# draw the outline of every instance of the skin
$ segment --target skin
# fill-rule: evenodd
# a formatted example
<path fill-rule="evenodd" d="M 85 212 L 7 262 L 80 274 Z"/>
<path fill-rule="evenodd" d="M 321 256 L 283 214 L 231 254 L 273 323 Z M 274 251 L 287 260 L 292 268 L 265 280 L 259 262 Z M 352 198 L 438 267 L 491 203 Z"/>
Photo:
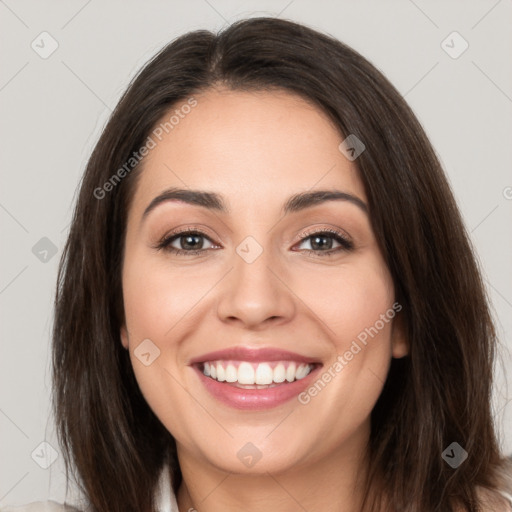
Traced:
<path fill-rule="evenodd" d="M 201 512 L 255 511 L 355 511 L 361 499 L 360 480 L 368 465 L 364 450 L 370 434 L 370 413 L 382 390 L 392 357 L 402 357 L 408 352 L 399 315 L 385 325 L 324 389 L 305 406 L 295 399 L 265 411 L 240 411 L 213 399 L 189 364 L 190 360 L 208 352 L 235 346 L 272 347 L 292 351 L 321 361 L 327 370 L 358 336 L 395 303 L 393 283 L 374 236 L 368 214 L 350 201 L 327 201 L 283 217 L 281 209 L 290 195 L 311 190 L 341 190 L 368 202 L 354 165 L 337 149 L 343 138 L 323 113 L 299 97 L 283 92 L 236 92 L 216 88 L 196 97 L 199 104 L 164 137 L 146 158 L 128 215 L 122 279 L 126 322 L 121 331 L 122 345 L 129 350 L 137 381 L 150 407 L 176 439 L 184 481 L 177 494 L 180 512 L 193 507 Z M 230 212 L 221 213 L 179 201 L 162 202 L 142 220 L 143 212 L 155 197 L 170 187 L 198 189 L 221 194 Z M 178 255 L 153 247 L 172 230 L 188 226 L 206 232 L 201 255 Z M 329 256 L 305 251 L 312 248 L 310 234 L 327 229 L 339 230 L 354 243 L 353 251 L 341 250 Z M 236 247 L 251 235 L 264 250 L 250 265 L 236 253 Z M 149 339 L 160 349 L 160 356 L 147 367 L 133 353 L 144 339 Z M 249 469 L 236 454 L 249 441 L 261 451 L 261 459 Z M 181 248 L 179 237 L 172 245 Z M 333 239 L 333 250 L 340 245 Z"/>

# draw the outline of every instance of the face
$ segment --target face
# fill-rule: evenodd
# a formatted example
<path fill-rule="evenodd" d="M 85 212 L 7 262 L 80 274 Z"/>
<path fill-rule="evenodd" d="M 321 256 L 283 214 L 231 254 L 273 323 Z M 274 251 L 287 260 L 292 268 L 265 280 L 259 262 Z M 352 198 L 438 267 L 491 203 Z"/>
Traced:
<path fill-rule="evenodd" d="M 146 158 L 128 215 L 122 276 L 125 317 L 120 339 L 130 354 L 137 381 L 150 407 L 176 439 L 181 464 L 191 461 L 230 472 L 262 472 L 304 467 L 351 450 L 355 457 L 369 436 L 369 416 L 385 382 L 391 358 L 404 356 L 407 348 L 399 327 L 393 283 L 372 231 L 365 192 L 355 167 L 338 149 L 343 138 L 323 113 L 300 98 L 287 93 L 211 91 L 195 96 L 197 104 L 158 140 Z"/>

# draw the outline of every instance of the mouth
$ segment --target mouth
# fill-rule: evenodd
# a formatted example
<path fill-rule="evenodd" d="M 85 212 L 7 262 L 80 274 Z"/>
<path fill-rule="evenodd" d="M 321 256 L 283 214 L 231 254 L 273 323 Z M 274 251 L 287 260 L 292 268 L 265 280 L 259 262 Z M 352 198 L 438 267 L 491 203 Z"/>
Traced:
<path fill-rule="evenodd" d="M 264 389 L 277 386 L 286 383 L 290 383 L 305 378 L 315 368 L 315 364 L 300 363 L 293 361 L 271 361 L 255 363 L 246 361 L 222 360 L 216 361 L 208 361 L 198 365 L 198 369 L 206 376 L 218 382 L 224 382 L 243 389 Z"/>
<path fill-rule="evenodd" d="M 206 354 L 191 361 L 190 365 L 196 372 L 208 392 L 216 399 L 226 405 L 239 409 L 248 409 L 252 410 L 276 407 L 292 399 L 301 393 L 313 380 L 319 369 L 323 366 L 320 362 L 292 352 L 270 349 L 249 349 L 242 347 Z"/>

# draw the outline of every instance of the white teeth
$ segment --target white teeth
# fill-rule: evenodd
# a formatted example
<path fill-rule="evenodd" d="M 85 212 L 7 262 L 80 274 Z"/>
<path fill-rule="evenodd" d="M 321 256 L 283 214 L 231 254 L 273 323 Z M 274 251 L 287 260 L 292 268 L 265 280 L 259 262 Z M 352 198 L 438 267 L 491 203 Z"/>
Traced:
<path fill-rule="evenodd" d="M 218 362 L 216 366 L 217 380 L 221 382 L 222 382 L 226 380 L 225 377 L 225 371 L 223 366 L 219 363 Z"/>
<path fill-rule="evenodd" d="M 285 381 L 286 377 L 286 371 L 284 366 L 281 362 L 274 368 L 273 373 L 273 381 L 276 383 L 281 383 Z"/>
<path fill-rule="evenodd" d="M 235 366 L 229 363 L 226 369 L 226 382 L 233 383 L 231 382 L 236 382 L 238 378 L 238 374 L 237 370 Z"/>
<path fill-rule="evenodd" d="M 296 372 L 296 379 L 299 380 L 305 377 L 309 372 L 309 370 L 307 366 L 303 364 L 301 364 L 298 368 Z"/>
<path fill-rule="evenodd" d="M 255 384 L 262 385 L 267 385 L 272 383 L 274 377 L 272 368 L 266 363 L 262 363 L 257 366 L 255 377 Z"/>
<path fill-rule="evenodd" d="M 292 362 L 288 367 L 286 371 L 286 380 L 289 382 L 293 382 L 294 378 L 295 380 L 296 367 L 295 363 Z"/>
<path fill-rule="evenodd" d="M 255 373 L 253 368 L 251 364 L 247 362 L 243 362 L 239 365 L 238 372 L 238 384 L 255 384 Z"/>
<path fill-rule="evenodd" d="M 313 365 L 307 364 L 297 364 L 294 362 L 284 362 L 271 363 L 267 362 L 257 363 L 252 363 L 244 361 L 238 363 L 238 368 L 236 362 L 215 361 L 213 362 L 205 362 L 203 366 L 203 372 L 205 376 L 208 376 L 220 382 L 237 383 L 241 385 L 249 385 L 266 386 L 274 384 L 280 384 L 286 381 L 291 382 L 305 378 L 313 370 Z"/>

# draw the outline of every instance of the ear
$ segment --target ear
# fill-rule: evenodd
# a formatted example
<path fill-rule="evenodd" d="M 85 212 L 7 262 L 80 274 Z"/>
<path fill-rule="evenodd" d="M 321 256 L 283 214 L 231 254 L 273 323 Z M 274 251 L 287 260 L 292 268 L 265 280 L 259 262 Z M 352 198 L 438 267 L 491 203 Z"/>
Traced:
<path fill-rule="evenodd" d="M 392 336 L 392 358 L 401 358 L 409 354 L 409 343 L 406 336 L 406 331 L 405 320 L 402 312 L 398 312 L 393 320 L 391 338 Z"/>
<path fill-rule="evenodd" d="M 128 332 L 125 324 L 124 323 L 121 327 L 120 332 L 121 343 L 126 350 L 128 350 L 129 346 L 129 341 Z"/>

